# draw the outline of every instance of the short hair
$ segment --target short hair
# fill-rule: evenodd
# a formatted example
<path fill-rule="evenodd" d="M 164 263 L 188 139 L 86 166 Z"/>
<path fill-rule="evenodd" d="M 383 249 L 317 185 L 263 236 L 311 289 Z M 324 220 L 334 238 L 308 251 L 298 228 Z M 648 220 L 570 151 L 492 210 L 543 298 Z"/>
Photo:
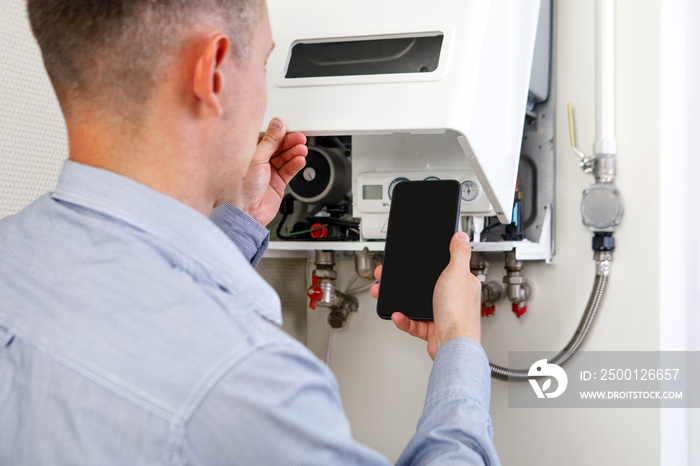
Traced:
<path fill-rule="evenodd" d="M 129 107 L 149 99 L 155 90 L 159 75 L 182 47 L 188 27 L 202 21 L 218 21 L 230 37 L 234 56 L 242 60 L 247 59 L 255 25 L 264 8 L 264 0 L 28 0 L 27 7 L 31 27 L 41 50 L 46 69 L 64 111 L 76 100 L 106 99 L 120 107 Z"/>

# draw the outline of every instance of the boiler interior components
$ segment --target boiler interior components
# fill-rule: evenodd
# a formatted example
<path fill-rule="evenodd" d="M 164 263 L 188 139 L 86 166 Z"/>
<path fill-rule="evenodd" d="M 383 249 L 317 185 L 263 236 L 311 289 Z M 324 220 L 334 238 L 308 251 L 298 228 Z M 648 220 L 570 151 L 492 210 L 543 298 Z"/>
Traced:
<path fill-rule="evenodd" d="M 289 182 L 289 191 L 297 200 L 314 205 L 335 205 L 344 200 L 351 190 L 351 177 L 350 162 L 341 149 L 316 146 L 310 146 L 305 167 Z"/>

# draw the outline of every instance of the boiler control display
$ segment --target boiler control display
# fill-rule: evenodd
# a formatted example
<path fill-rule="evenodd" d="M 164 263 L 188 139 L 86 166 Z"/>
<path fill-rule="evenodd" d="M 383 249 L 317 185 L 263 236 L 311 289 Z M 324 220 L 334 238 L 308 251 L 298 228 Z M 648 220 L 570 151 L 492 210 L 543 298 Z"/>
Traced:
<path fill-rule="evenodd" d="M 395 186 L 404 181 L 415 180 L 431 180 L 452 179 L 460 182 L 462 199 L 461 208 L 461 215 L 471 215 L 490 216 L 495 214 L 487 197 L 483 195 L 484 191 L 475 174 L 469 170 L 459 170 L 447 171 L 437 170 L 428 172 L 424 171 L 412 172 L 371 172 L 359 173 L 354 181 L 353 216 L 361 219 L 361 230 L 363 239 L 384 239 L 386 234 L 388 215 L 390 209 L 392 193 Z"/>
<path fill-rule="evenodd" d="M 373 185 L 363 185 L 362 187 L 363 199 L 368 200 L 381 200 L 383 196 L 383 185 L 379 184 Z"/>

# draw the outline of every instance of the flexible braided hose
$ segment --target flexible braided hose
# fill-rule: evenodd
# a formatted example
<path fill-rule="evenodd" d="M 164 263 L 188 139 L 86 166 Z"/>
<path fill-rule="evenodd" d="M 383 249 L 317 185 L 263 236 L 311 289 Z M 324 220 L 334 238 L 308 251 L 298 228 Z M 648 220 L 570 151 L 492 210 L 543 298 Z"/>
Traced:
<path fill-rule="evenodd" d="M 560 352 L 549 362 L 560 366 L 567 362 L 578 350 L 586 338 L 594 321 L 599 308 L 606 288 L 607 280 L 607 268 L 604 272 L 598 267 L 593 287 L 588 303 L 577 329 L 574 335 L 564 349 Z M 508 381 L 524 381 L 528 379 L 528 370 L 518 369 L 511 369 L 492 364 L 490 364 L 492 377 L 499 380 Z"/>

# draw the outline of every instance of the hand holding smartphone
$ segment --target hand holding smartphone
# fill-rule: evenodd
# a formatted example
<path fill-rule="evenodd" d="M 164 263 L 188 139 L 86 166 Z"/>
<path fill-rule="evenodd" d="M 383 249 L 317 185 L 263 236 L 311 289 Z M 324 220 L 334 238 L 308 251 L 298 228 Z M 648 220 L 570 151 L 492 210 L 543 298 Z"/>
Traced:
<path fill-rule="evenodd" d="M 381 318 L 390 319 L 393 312 L 400 312 L 413 320 L 433 321 L 433 294 L 437 280 L 450 261 L 449 245 L 458 225 L 461 195 L 460 184 L 457 180 L 432 180 L 430 181 L 406 181 L 398 183 L 393 190 L 387 230 L 385 255 L 377 306 L 377 313 Z"/>

